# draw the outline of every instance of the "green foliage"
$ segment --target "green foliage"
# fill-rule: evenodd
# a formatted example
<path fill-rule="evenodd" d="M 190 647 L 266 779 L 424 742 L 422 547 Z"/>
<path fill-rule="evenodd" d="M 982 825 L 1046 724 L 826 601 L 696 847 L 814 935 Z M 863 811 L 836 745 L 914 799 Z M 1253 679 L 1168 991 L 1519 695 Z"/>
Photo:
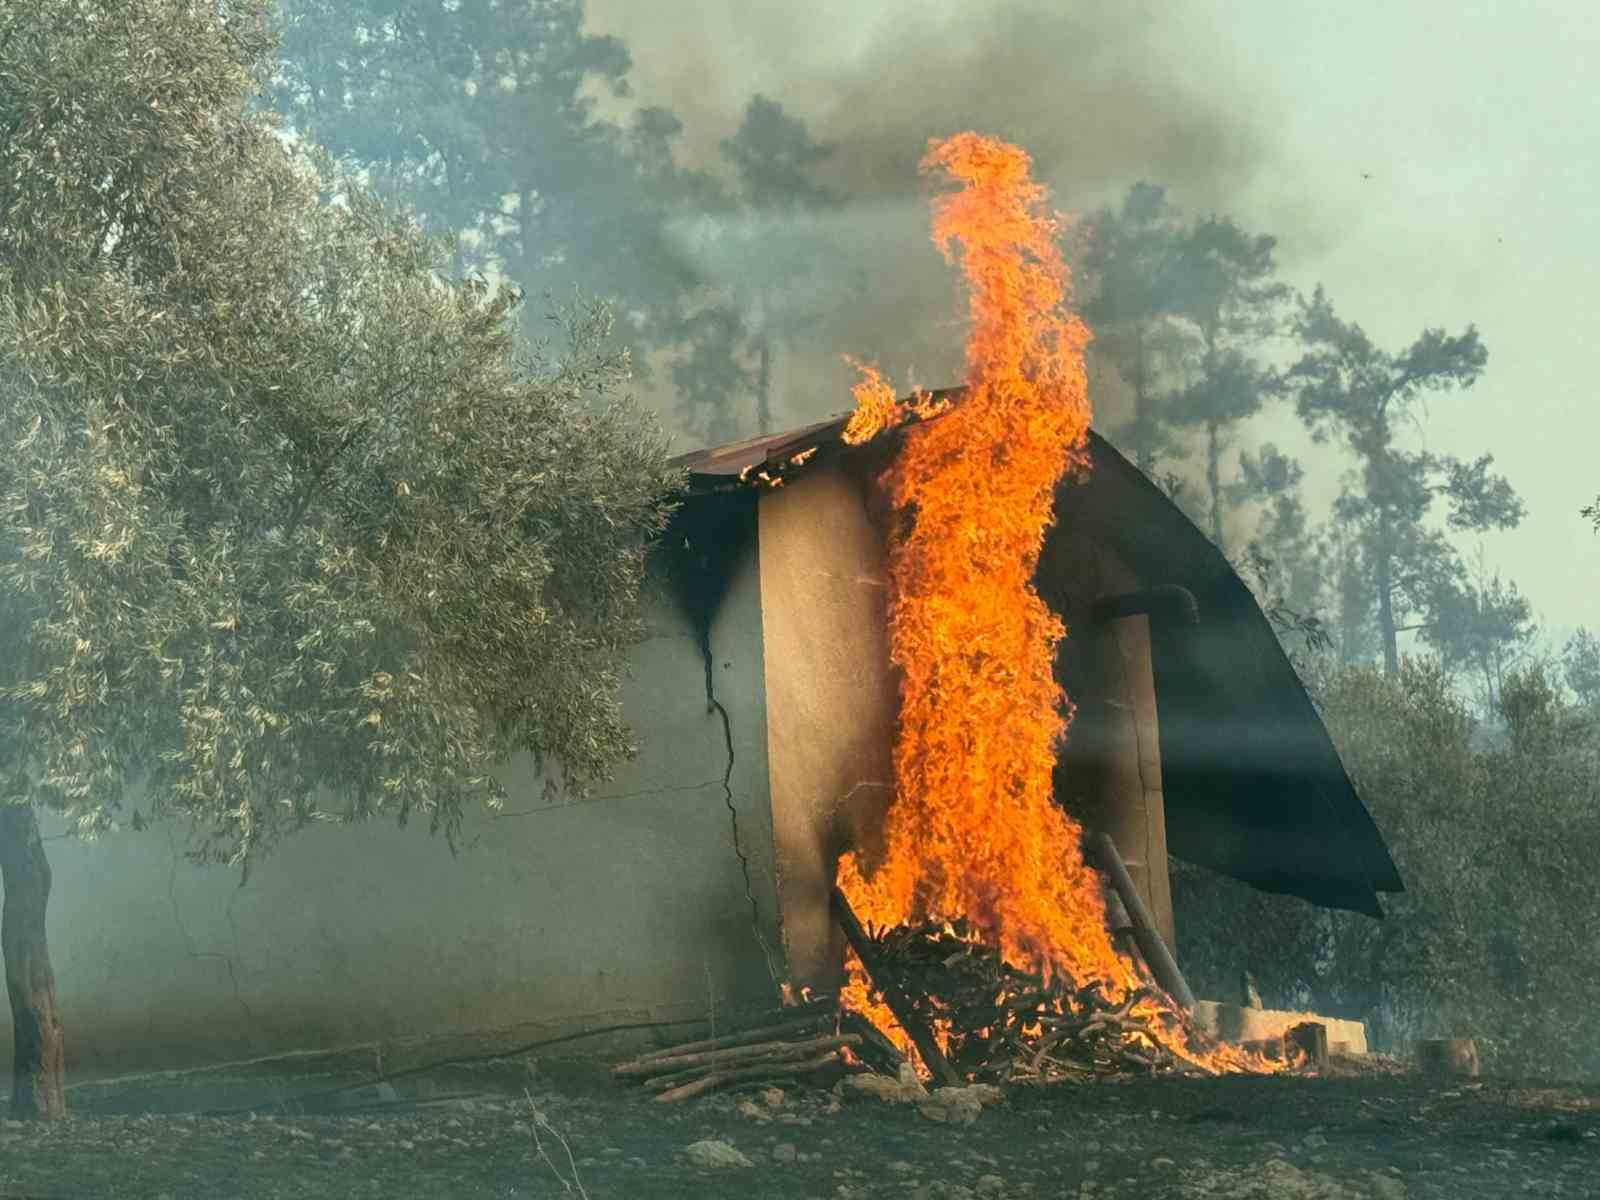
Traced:
<path fill-rule="evenodd" d="M 1489 750 L 1477 746 L 1476 723 L 1439 662 L 1406 658 L 1393 676 L 1367 666 L 1324 668 L 1312 676 L 1312 689 L 1351 775 L 1390 847 L 1408 891 L 1385 900 L 1386 920 L 1319 911 L 1299 901 L 1257 893 L 1187 867 L 1174 874 L 1175 901 L 1186 965 L 1204 990 L 1231 996 L 1239 968 L 1252 969 L 1275 1004 L 1308 1003 L 1320 1011 L 1372 1019 L 1384 1044 L 1399 1050 L 1410 1037 L 1475 1035 L 1488 1050 L 1491 1069 L 1572 1078 L 1600 1071 L 1600 1039 L 1575 1015 L 1587 1011 L 1600 960 L 1591 935 L 1600 911 L 1591 871 L 1600 846 L 1600 729 L 1567 706 L 1538 668 L 1510 672 L 1501 693 L 1501 715 L 1510 733 L 1505 744 Z"/>
<path fill-rule="evenodd" d="M 1162 458 L 1181 457 L 1182 447 L 1170 425 L 1166 409 L 1171 390 L 1170 378 L 1194 352 L 1194 334 L 1179 321 L 1172 281 L 1181 231 L 1178 213 L 1167 200 L 1165 189 L 1146 182 L 1132 186 L 1119 209 L 1106 209 L 1091 216 L 1085 224 L 1078 265 L 1088 284 L 1082 313 L 1096 333 L 1090 353 L 1109 362 L 1131 394 L 1131 413 L 1109 431 L 1119 444 L 1126 446 L 1140 469 L 1153 477 Z"/>
<path fill-rule="evenodd" d="M 607 349 L 610 315 L 597 305 L 561 316 L 567 342 L 519 354 L 513 295 L 441 276 L 449 255 L 323 159 L 289 148 L 251 101 L 272 53 L 264 0 L 211 5 L 175 0 L 42 0 L 0 32 L 0 124 L 10 131 L 8 169 L 0 181 L 0 445 L 0 598 L 12 635 L 0 652 L 8 800 L 50 803 L 90 832 L 112 827 L 140 785 L 134 821 L 171 812 L 194 822 L 197 858 L 242 863 L 306 821 L 420 814 L 452 840 L 466 803 L 500 798 L 488 768 L 519 749 L 553 760 L 575 785 L 601 777 L 630 747 L 616 696 L 623 651 L 634 634 L 643 552 L 663 521 L 672 481 L 662 439 L 620 396 L 627 358 Z"/>
<path fill-rule="evenodd" d="M 1600 706 L 1600 639 L 1590 630 L 1581 627 L 1566 641 L 1561 658 L 1564 682 L 1584 706 Z"/>
<path fill-rule="evenodd" d="M 717 199 L 696 223 L 695 251 L 702 270 L 697 287 L 685 293 L 683 304 L 665 322 L 662 335 L 680 351 L 672 369 L 678 415 L 685 428 L 709 444 L 774 430 L 772 387 L 774 361 L 781 346 L 814 325 L 821 275 L 845 270 L 809 218 L 836 205 L 839 199 L 813 179 L 813 172 L 833 150 L 814 141 L 803 123 L 765 96 L 753 96 L 736 133 L 721 143 L 722 156 L 735 173 L 736 190 Z"/>
<path fill-rule="evenodd" d="M 1514 528 L 1524 512 L 1508 482 L 1489 473 L 1492 455 L 1467 463 L 1448 457 L 1403 449 L 1397 442 L 1397 426 L 1412 420 L 1427 394 L 1470 388 L 1485 368 L 1488 354 L 1473 327 L 1454 337 L 1428 328 L 1405 350 L 1391 353 L 1374 345 L 1359 325 L 1340 319 L 1320 286 L 1311 299 L 1302 299 L 1294 330 L 1306 349 L 1286 377 L 1301 419 L 1319 442 L 1339 436 L 1356 457 L 1360 470 L 1335 506 L 1334 519 L 1351 533 L 1372 583 L 1371 597 L 1387 671 L 1398 671 L 1397 634 L 1411 617 L 1438 639 L 1469 624 L 1451 617 L 1470 606 L 1459 556 L 1429 519 L 1437 499 L 1446 500 L 1448 527 L 1465 531 Z"/>
<path fill-rule="evenodd" d="M 1501 689 L 1507 674 L 1527 656 L 1536 632 L 1530 605 L 1513 582 L 1487 570 L 1480 561 L 1476 572 L 1463 572 L 1438 586 L 1431 602 L 1433 620 L 1421 631 L 1423 639 L 1434 648 L 1447 669 L 1466 672 L 1476 680 L 1486 713 L 1498 712 Z"/>
<path fill-rule="evenodd" d="M 574 285 L 612 301 L 628 318 L 621 331 L 637 345 L 646 344 L 656 309 L 696 281 L 667 242 L 665 222 L 680 198 L 705 185 L 672 166 L 671 144 L 681 128 L 674 115 L 659 109 L 643 109 L 627 129 L 598 119 L 591 86 L 626 95 L 630 58 L 619 40 L 586 34 L 583 0 L 528 0 L 514 4 L 474 0 L 449 5 L 421 0 L 282 0 L 278 7 L 284 48 L 279 73 L 267 98 L 301 132 L 366 172 L 380 196 L 414 208 L 427 230 L 451 241 L 453 270 L 497 268 L 529 294 L 563 293 Z"/>
<path fill-rule="evenodd" d="M 779 103 L 757 94 L 749 103 L 737 132 L 722 142 L 722 155 L 736 171 L 744 201 L 754 208 L 769 210 L 824 207 L 837 201 L 830 191 L 814 181 L 813 171 L 831 156 L 832 148 L 815 142 L 803 122 L 787 113 Z"/>
<path fill-rule="evenodd" d="M 1131 395 L 1132 412 L 1113 432 L 1127 446 L 1141 469 L 1154 477 L 1159 459 L 1179 455 L 1184 430 L 1199 430 L 1204 437 L 1206 511 L 1202 516 L 1215 543 L 1224 546 L 1225 509 L 1259 498 L 1223 478 L 1223 459 L 1241 425 L 1282 393 L 1281 375 L 1259 358 L 1261 340 L 1276 331 L 1289 288 L 1275 281 L 1275 238 L 1247 234 L 1228 218 L 1210 217 L 1185 225 L 1161 188 L 1142 182 L 1131 189 L 1119 209 L 1101 211 L 1088 221 L 1077 257 L 1089 284 L 1083 313 L 1096 334 L 1095 353 L 1109 363 Z"/>
<path fill-rule="evenodd" d="M 1267 554 L 1261 541 L 1253 541 L 1233 561 L 1234 568 L 1250 589 L 1292 661 L 1297 661 L 1307 654 L 1320 655 L 1332 649 L 1332 642 L 1320 614 L 1303 604 L 1299 597 L 1310 594 L 1310 590 L 1301 578 L 1296 563 L 1285 564 Z"/>
<path fill-rule="evenodd" d="M 1275 238 L 1248 234 L 1227 218 L 1210 217 L 1191 226 L 1177 242 L 1172 278 L 1175 310 L 1194 329 L 1199 347 L 1186 381 L 1171 401 L 1171 419 L 1178 425 L 1201 429 L 1205 437 L 1205 479 L 1210 506 L 1209 531 L 1218 548 L 1225 548 L 1225 511 L 1229 498 L 1222 477 L 1222 457 L 1243 422 L 1256 415 L 1284 390 L 1279 372 L 1259 359 L 1260 341 L 1278 329 L 1279 312 L 1291 289 L 1275 280 Z"/>
<path fill-rule="evenodd" d="M 1491 711 L 1500 677 L 1524 655 L 1533 633 L 1530 611 L 1513 584 L 1467 568 L 1449 537 L 1454 533 L 1513 528 L 1524 511 L 1508 481 L 1492 473 L 1492 455 L 1465 460 L 1405 449 L 1398 438 L 1404 424 L 1417 423 L 1427 395 L 1471 387 L 1486 366 L 1487 354 L 1474 328 L 1457 335 L 1426 329 L 1408 348 L 1392 354 L 1374 345 L 1359 325 L 1341 319 L 1320 287 L 1287 323 L 1282 311 L 1290 290 L 1276 280 L 1275 241 L 1218 216 L 1186 223 L 1160 187 L 1139 183 L 1116 210 L 1104 210 L 1087 221 L 1075 257 L 1086 285 L 1085 314 L 1095 331 L 1096 378 L 1129 397 L 1132 414 L 1111 432 L 1146 472 L 1237 561 L 1259 565 L 1251 583 L 1297 651 L 1327 636 L 1345 663 L 1382 653 L 1387 670 L 1398 670 L 1399 634 L 1412 631 L 1454 671 L 1471 677 Z M 1300 417 L 1319 443 L 1338 438 L 1357 461 L 1327 521 L 1314 524 L 1301 498 L 1301 465 L 1270 444 L 1239 450 L 1231 479 L 1226 468 L 1244 429 L 1271 401 L 1292 395 Z M 1203 451 L 1203 480 L 1184 480 L 1160 464 L 1181 455 L 1189 433 L 1198 433 Z M 1300 343 L 1290 368 L 1282 370 L 1267 355 L 1267 340 L 1287 333 Z"/>
<path fill-rule="evenodd" d="M 712 443 L 773 426 L 773 364 L 781 345 L 806 325 L 826 248 L 798 217 L 834 203 L 812 174 L 830 152 L 776 102 L 757 95 L 722 150 L 733 182 L 676 166 L 673 149 L 682 123 L 664 108 L 639 108 L 625 126 L 600 117 L 595 90 L 627 96 L 630 57 L 620 40 L 586 34 L 584 0 L 466 1 L 446 5 L 418 0 L 281 0 L 284 60 L 269 99 L 294 125 L 368 176 L 379 194 L 414 208 L 426 229 L 452 242 L 452 270 L 496 270 L 529 293 L 558 292 L 576 284 L 611 301 L 623 316 L 620 332 L 643 367 L 653 355 L 665 360 L 674 389 L 674 416 L 681 431 Z"/>

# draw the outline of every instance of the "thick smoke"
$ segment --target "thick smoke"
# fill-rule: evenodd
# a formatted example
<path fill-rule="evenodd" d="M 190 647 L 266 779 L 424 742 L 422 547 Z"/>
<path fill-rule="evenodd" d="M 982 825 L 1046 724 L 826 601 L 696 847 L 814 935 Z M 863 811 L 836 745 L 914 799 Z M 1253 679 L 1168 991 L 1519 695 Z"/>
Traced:
<path fill-rule="evenodd" d="M 811 419 L 848 406 L 849 370 L 838 357 L 846 352 L 878 363 L 900 384 L 944 385 L 959 378 L 962 334 L 956 277 L 927 240 L 929 183 L 916 170 L 929 139 L 971 128 L 1027 148 L 1058 209 L 1071 215 L 1111 203 L 1140 178 L 1160 181 L 1192 212 L 1227 211 L 1270 164 L 1280 104 L 1252 91 L 1224 28 L 1199 25 L 1156 2 L 1006 3 L 835 2 L 798 6 L 691 0 L 651 8 L 626 0 L 590 0 L 590 28 L 624 38 L 634 58 L 632 77 L 636 102 L 671 107 L 684 121 L 681 154 L 688 165 L 716 167 L 720 139 L 733 133 L 752 94 L 765 94 L 806 123 L 814 139 L 834 148 L 819 175 L 847 203 L 831 212 L 744 225 L 721 239 L 688 222 L 677 244 L 707 274 L 747 288 L 759 280 L 785 307 L 771 318 L 786 326 L 776 377 L 779 422 Z M 779 261 L 811 260 L 801 274 L 772 279 L 772 249 L 782 245 Z"/>

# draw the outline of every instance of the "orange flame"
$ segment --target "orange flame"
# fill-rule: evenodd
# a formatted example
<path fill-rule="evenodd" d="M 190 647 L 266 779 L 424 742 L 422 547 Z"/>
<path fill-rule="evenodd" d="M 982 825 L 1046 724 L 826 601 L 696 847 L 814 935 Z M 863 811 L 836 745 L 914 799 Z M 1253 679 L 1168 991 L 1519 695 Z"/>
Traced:
<path fill-rule="evenodd" d="M 1066 307 L 1071 281 L 1056 240 L 1058 225 L 1021 149 L 968 132 L 931 144 L 920 168 L 940 172 L 961 186 L 934 201 L 933 239 L 949 261 L 958 242 L 971 319 L 964 397 L 937 421 L 911 429 L 881 481 L 892 507 L 910 524 L 889 546 L 891 657 L 902 673 L 894 762 L 896 794 L 876 857 L 853 851 L 840 859 L 837 883 L 864 924 L 883 926 L 965 920 L 974 938 L 999 949 L 1006 962 L 1048 979 L 1062 972 L 1079 988 L 1095 982 L 1109 1001 L 1120 1004 L 1143 982 L 1139 969 L 1112 946 L 1098 875 L 1081 858 L 1081 828 L 1052 798 L 1056 751 L 1073 711 L 1053 675 L 1055 647 L 1067 631 L 1032 586 L 1060 477 L 1086 462 L 1084 448 L 1090 417 L 1083 357 L 1090 334 Z M 920 392 L 903 404 L 875 369 L 855 363 L 862 375 L 845 440 L 856 444 L 910 420 L 940 413 L 947 406 Z M 1179 1029 L 1159 1040 L 1179 1058 L 1211 1070 L 1282 1070 L 1233 1046 L 1206 1048 Z M 911 1054 L 909 1041 L 855 963 L 840 1000 L 873 1020 Z M 1165 999 L 1144 998 L 1131 1009 L 1151 1030 L 1129 1036 L 1151 1042 L 1165 1025 L 1188 1026 Z M 947 1051 L 949 1022 L 934 1018 L 931 1033 Z"/>
<path fill-rule="evenodd" d="M 1025 151 L 967 132 L 931 144 L 921 169 L 941 172 L 963 186 L 934 203 L 933 239 L 950 261 L 956 242 L 971 301 L 965 396 L 943 419 L 912 430 L 882 481 L 894 509 L 915 514 L 910 530 L 889 549 L 891 658 L 903 673 L 894 763 L 898 798 L 888 814 L 882 861 L 869 863 L 849 854 L 840 863 L 839 884 L 863 921 L 891 924 L 964 917 L 1012 963 L 1046 975 L 1065 970 L 1078 984 L 1101 979 L 1119 993 L 1139 980 L 1112 948 L 1097 877 L 1081 860 L 1078 827 L 1052 800 L 1052 769 L 1071 709 L 1052 674 L 1055 645 L 1066 631 L 1031 585 L 1059 478 L 1082 457 L 1090 417 L 1083 363 L 1088 331 L 1064 306 L 1071 285 L 1041 187 L 1032 181 Z M 865 367 L 847 440 L 861 441 L 909 416 L 877 373 Z"/>

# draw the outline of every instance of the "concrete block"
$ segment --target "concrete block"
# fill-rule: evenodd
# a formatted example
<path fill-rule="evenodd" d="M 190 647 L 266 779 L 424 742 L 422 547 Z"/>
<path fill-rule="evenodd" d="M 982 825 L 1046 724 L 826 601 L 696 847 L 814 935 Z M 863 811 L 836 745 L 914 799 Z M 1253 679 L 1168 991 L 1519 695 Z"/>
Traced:
<path fill-rule="evenodd" d="M 1234 1043 L 1254 1042 L 1269 1039 L 1280 1039 L 1290 1027 L 1308 1021 L 1326 1025 L 1330 1052 L 1364 1056 L 1369 1051 L 1363 1022 L 1324 1016 L 1312 1013 L 1247 1008 L 1234 1004 L 1202 1000 L 1197 1002 L 1194 1015 L 1199 1027 L 1221 1040 Z"/>

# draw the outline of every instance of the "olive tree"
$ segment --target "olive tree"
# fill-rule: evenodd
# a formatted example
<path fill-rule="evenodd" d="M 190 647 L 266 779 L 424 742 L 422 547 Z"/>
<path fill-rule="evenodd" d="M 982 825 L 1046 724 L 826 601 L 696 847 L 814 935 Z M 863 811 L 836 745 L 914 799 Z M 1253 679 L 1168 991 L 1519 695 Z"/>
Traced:
<path fill-rule="evenodd" d="M 189 825 L 191 858 L 247 867 L 286 834 L 315 822 L 418 818 L 452 844 L 468 806 L 502 799 L 491 766 L 526 751 L 577 789 L 604 776 L 631 749 L 617 694 L 623 654 L 635 632 L 644 554 L 667 514 L 673 483 L 662 438 L 620 395 L 628 361 L 608 349 L 605 309 L 575 307 L 560 321 L 567 341 L 519 349 L 512 294 L 441 274 L 449 254 L 276 126 L 253 102 L 272 69 L 266 0 L 35 0 L 0 15 L 0 601 L 7 635 L 0 648 L 0 877 L 4 884 L 3 948 L 15 1038 L 13 1115 L 61 1114 L 63 1051 L 43 919 L 51 881 L 36 818 L 46 806 L 88 836 L 167 817 Z"/>

